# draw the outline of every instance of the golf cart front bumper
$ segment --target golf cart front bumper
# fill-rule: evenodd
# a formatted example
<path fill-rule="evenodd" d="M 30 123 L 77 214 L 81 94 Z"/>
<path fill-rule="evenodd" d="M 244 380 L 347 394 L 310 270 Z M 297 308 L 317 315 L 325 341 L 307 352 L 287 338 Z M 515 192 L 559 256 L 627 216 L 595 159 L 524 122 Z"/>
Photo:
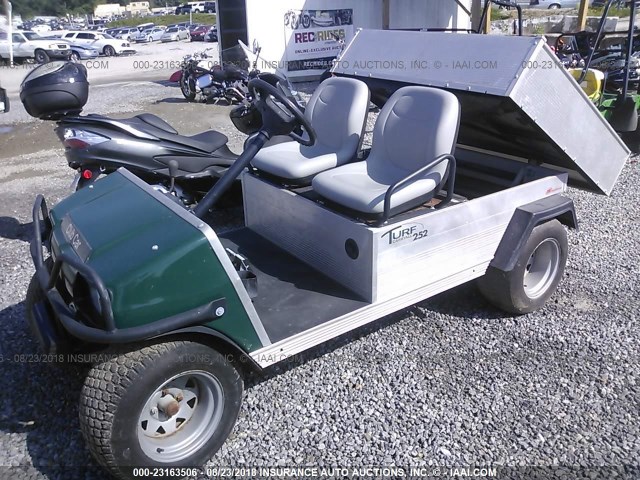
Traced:
<path fill-rule="evenodd" d="M 78 257 L 64 252 L 56 253 L 51 241 L 52 225 L 46 203 L 42 195 L 37 196 L 33 209 L 33 219 L 34 237 L 30 245 L 30 249 L 36 272 L 36 278 L 45 298 L 26 308 L 31 308 L 31 328 L 46 353 L 58 353 L 63 350 L 73 337 L 88 343 L 106 344 L 134 342 L 151 338 L 191 325 L 205 323 L 226 310 L 226 298 L 220 298 L 198 308 L 158 320 L 145 325 L 125 328 L 117 328 L 113 312 L 111 296 L 103 281 L 93 268 Z M 75 275 L 81 275 L 89 287 L 97 296 L 98 310 L 92 312 L 89 326 L 88 315 L 82 312 L 75 303 L 73 287 L 69 287 L 63 271 L 71 272 Z M 50 269 L 45 261 L 44 250 L 45 245 L 51 254 L 53 263 Z"/>

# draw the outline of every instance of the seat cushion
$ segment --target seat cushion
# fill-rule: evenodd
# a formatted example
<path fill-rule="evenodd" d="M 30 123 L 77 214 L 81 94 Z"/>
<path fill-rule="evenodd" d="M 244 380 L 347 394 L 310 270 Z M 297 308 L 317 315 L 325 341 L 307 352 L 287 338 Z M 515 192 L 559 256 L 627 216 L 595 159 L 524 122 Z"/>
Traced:
<path fill-rule="evenodd" d="M 252 162 L 253 166 L 264 172 L 280 178 L 304 183 L 318 173 L 351 161 L 356 157 L 367 116 L 369 103 L 369 90 L 365 83 L 354 79 L 333 77 L 324 81 L 315 91 L 306 107 L 305 116 L 314 128 L 317 137 L 316 142 L 312 147 L 305 147 L 292 143 L 284 147 L 276 146 L 263 148 Z"/>
<path fill-rule="evenodd" d="M 166 139 L 187 145 L 200 150 L 211 153 L 227 144 L 228 140 L 227 136 L 219 132 L 212 130 L 191 136 L 184 136 L 176 135 L 173 139 L 166 137 Z"/>
<path fill-rule="evenodd" d="M 342 166 L 319 174 L 313 179 L 312 184 L 313 189 L 324 198 L 353 210 L 367 214 L 382 214 L 384 210 L 384 199 L 389 186 L 405 176 L 407 172 L 403 172 L 399 169 L 384 172 L 372 171 L 372 166 L 366 162 L 362 161 Z M 419 180 L 406 186 L 392 195 L 391 202 L 391 209 L 410 203 L 427 195 L 433 195 L 440 182 L 440 175 L 436 174 Z"/>
<path fill-rule="evenodd" d="M 169 124 L 161 118 L 155 115 L 148 113 L 138 114 L 135 118 L 141 120 L 145 123 L 154 127 L 165 131 L 172 134 L 177 134 L 178 132 Z"/>
<path fill-rule="evenodd" d="M 338 163 L 338 156 L 336 152 L 331 152 L 329 148 L 325 148 L 317 144 L 312 147 L 305 147 L 294 141 L 291 141 L 263 148 L 252 161 L 252 165 L 256 168 L 278 177 L 291 180 L 300 180 L 309 178 L 320 172 L 336 167 Z"/>

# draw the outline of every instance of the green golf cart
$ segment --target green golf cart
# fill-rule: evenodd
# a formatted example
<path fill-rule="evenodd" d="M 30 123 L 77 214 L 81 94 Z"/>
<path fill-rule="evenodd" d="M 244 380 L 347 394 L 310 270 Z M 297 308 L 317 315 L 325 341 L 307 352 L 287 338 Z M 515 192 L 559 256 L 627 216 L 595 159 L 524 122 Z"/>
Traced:
<path fill-rule="evenodd" d="M 433 33 L 362 30 L 345 51 L 343 66 L 376 43 L 380 59 L 417 46 L 438 51 L 487 52 L 486 46 L 507 50 L 514 61 L 467 84 L 445 81 L 436 70 L 411 79 L 405 71 L 360 72 L 361 80 L 345 70 L 319 85 L 304 114 L 279 89 L 257 78 L 248 83 L 263 118 L 263 128 L 249 139 L 240 158 L 193 209 L 186 209 L 172 194 L 158 191 L 122 168 L 49 208 L 41 195 L 33 208 L 34 239 L 30 247 L 36 271 L 27 294 L 27 318 L 44 351 L 61 355 L 88 352 L 97 356 L 80 394 L 80 424 L 89 449 L 98 462 L 120 479 L 155 473 L 181 478 L 209 460 L 230 434 L 240 410 L 243 391 L 242 364 L 258 371 L 465 282 L 477 279 L 481 292 L 495 305 L 512 314 L 524 314 L 543 307 L 561 281 L 568 253 L 567 228 L 578 226 L 572 200 L 562 195 L 569 182 L 587 190 L 609 194 L 630 152 L 564 70 L 549 71 L 568 96 L 528 99 L 545 76 L 516 75 L 530 54 L 543 61 L 553 53 L 537 39 L 505 39 Z M 245 225 L 235 229 L 212 227 L 216 203 L 239 175 L 242 180 Z M 372 88 L 389 90 L 375 124 L 372 148 L 364 160 L 342 154 L 360 144 Z M 553 110 L 569 100 L 588 126 L 570 137 L 554 126 Z M 290 135 L 294 141 L 262 148 L 274 135 Z M 607 169 L 601 169 L 594 141 L 607 157 Z M 501 135 L 505 125 L 520 129 L 506 141 Z M 415 43 L 426 35 L 434 42 Z"/>

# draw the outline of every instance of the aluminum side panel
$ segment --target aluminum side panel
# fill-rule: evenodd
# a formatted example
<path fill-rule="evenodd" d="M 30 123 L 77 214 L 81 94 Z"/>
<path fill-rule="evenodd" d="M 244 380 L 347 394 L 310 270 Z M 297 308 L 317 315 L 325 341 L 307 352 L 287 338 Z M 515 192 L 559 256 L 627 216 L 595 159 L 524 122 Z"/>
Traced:
<path fill-rule="evenodd" d="M 367 229 L 351 220 L 324 209 L 306 198 L 261 180 L 250 174 L 246 174 L 242 177 L 246 226 L 298 258 L 361 296 L 365 301 L 374 301 L 375 285 L 372 281 L 372 269 L 373 259 L 371 234 Z M 353 259 L 348 256 L 345 249 L 345 241 L 350 238 L 356 241 L 359 248 L 359 255 L 357 259 Z"/>
<path fill-rule="evenodd" d="M 382 301 L 407 293 L 419 286 L 440 282 L 449 277 L 470 269 L 469 274 L 483 275 L 488 264 L 493 258 L 510 220 L 517 207 L 565 190 L 566 173 L 558 176 L 551 176 L 440 210 L 433 211 L 402 224 L 376 230 L 374 242 L 377 246 L 377 299 Z M 413 234 L 403 236 L 402 231 L 410 230 L 412 226 L 417 226 Z M 391 237 L 395 232 L 396 238 Z"/>

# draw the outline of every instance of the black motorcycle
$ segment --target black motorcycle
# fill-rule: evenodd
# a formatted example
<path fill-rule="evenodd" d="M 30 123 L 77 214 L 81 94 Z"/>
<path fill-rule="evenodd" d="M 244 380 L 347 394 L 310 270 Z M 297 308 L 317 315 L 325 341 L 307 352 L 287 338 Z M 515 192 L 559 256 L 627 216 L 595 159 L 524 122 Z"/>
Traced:
<path fill-rule="evenodd" d="M 217 101 L 223 99 L 230 104 L 238 104 L 247 98 L 248 92 L 247 85 L 249 80 L 256 77 L 259 72 L 255 69 L 250 72 L 238 66 L 231 64 L 221 67 L 215 63 L 213 59 L 206 54 L 207 50 L 184 57 L 180 77 L 180 86 L 183 96 L 189 101 L 194 101 L 199 92 L 203 101 Z"/>

